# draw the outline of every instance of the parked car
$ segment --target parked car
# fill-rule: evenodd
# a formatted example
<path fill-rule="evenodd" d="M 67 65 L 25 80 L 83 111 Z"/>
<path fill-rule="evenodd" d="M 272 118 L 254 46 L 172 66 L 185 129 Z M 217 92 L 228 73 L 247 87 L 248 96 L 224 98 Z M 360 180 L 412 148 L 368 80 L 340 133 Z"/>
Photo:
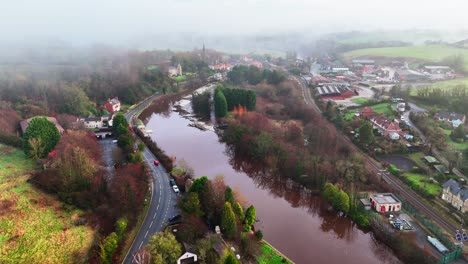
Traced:
<path fill-rule="evenodd" d="M 170 185 L 172 186 L 176 185 L 175 180 L 171 178 L 169 181 Z"/>
<path fill-rule="evenodd" d="M 172 187 L 175 193 L 179 193 L 180 192 L 178 186 L 177 185 L 173 185 Z"/>
<path fill-rule="evenodd" d="M 400 119 L 403 121 L 405 121 L 407 119 L 403 116 L 402 115 Z"/>
<path fill-rule="evenodd" d="M 158 160 L 154 160 L 154 165 L 157 166 L 159 165 L 159 161 Z"/>
<path fill-rule="evenodd" d="M 169 224 L 173 224 L 182 222 L 181 221 L 181 217 L 182 218 L 180 214 L 176 215 L 168 219 Z"/>

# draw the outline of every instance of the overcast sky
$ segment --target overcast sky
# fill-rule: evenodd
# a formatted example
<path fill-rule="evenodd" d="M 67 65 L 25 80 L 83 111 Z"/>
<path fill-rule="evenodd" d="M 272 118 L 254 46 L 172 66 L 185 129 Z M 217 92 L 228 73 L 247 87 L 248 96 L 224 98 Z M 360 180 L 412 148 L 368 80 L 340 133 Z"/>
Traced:
<path fill-rule="evenodd" d="M 265 32 L 267 33 L 292 31 L 299 32 L 311 31 L 320 32 L 379 29 L 446 29 L 455 30 L 468 28 L 468 0 L 462 0 L 326 0 L 11 0 L 4 0 L 1 5 L 0 28 L 0 40 L 25 40 L 33 37 L 62 39 L 67 41 L 102 42 L 116 39 L 123 40 L 150 34 L 170 32 L 186 32 L 224 34 L 237 34 Z"/>

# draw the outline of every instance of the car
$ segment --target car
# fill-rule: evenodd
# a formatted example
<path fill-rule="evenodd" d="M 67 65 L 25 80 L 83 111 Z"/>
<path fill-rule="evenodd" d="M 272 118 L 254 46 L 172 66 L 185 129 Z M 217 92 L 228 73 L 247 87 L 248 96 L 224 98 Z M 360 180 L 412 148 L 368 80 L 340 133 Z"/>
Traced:
<path fill-rule="evenodd" d="M 403 121 L 405 121 L 407 119 L 403 116 L 402 115 L 400 119 Z"/>
<path fill-rule="evenodd" d="M 168 222 L 171 223 L 175 223 L 180 222 L 182 217 L 181 216 L 179 213 L 178 215 L 176 215 L 168 219 Z"/>
<path fill-rule="evenodd" d="M 169 182 L 171 186 L 177 185 L 176 184 L 174 179 L 173 179 L 169 179 Z"/>
<path fill-rule="evenodd" d="M 159 165 L 159 161 L 158 160 L 154 160 L 154 165 L 157 166 Z"/>
<path fill-rule="evenodd" d="M 179 193 L 180 192 L 178 186 L 177 185 L 173 185 L 172 187 L 175 193 Z"/>

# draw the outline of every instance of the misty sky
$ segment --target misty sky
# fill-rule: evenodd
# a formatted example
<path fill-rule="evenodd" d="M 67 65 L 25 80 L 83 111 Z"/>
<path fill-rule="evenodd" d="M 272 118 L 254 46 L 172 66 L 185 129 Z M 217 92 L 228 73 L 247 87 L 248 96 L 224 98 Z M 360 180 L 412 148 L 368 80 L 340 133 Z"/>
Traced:
<path fill-rule="evenodd" d="M 468 25 L 468 17 L 465 12 L 468 8 L 468 0 L 390 0 L 386 1 L 376 0 L 151 0 L 16 0 L 12 1 L 4 0 L 1 5 L 0 28 L 0 40 L 25 40 L 31 38 L 55 38 L 70 41 L 102 41 L 116 39 L 122 40 L 149 34 L 171 32 L 175 33 L 190 32 L 209 34 L 235 33 L 239 34 L 265 32 L 265 33 L 294 31 L 299 32 L 318 32 L 379 29 L 466 29 Z"/>

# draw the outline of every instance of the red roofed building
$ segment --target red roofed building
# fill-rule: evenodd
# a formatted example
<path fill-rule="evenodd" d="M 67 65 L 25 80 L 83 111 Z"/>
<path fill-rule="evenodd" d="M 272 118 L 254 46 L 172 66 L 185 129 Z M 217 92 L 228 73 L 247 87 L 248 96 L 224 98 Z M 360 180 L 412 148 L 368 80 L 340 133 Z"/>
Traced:
<path fill-rule="evenodd" d="M 119 110 L 120 112 L 121 104 L 117 97 L 116 97 L 112 99 L 108 99 L 106 103 L 103 105 L 106 110 L 111 113 L 118 112 Z"/>
<path fill-rule="evenodd" d="M 372 117 L 370 120 L 373 125 L 379 132 L 380 133 L 385 136 L 390 136 L 395 133 L 401 135 L 403 132 L 399 126 L 399 123 L 388 119 L 382 114 L 380 114 L 380 115 Z"/>
<path fill-rule="evenodd" d="M 368 119 L 376 115 L 377 113 L 371 108 L 369 107 L 365 107 L 359 111 L 359 117 L 363 119 Z"/>

